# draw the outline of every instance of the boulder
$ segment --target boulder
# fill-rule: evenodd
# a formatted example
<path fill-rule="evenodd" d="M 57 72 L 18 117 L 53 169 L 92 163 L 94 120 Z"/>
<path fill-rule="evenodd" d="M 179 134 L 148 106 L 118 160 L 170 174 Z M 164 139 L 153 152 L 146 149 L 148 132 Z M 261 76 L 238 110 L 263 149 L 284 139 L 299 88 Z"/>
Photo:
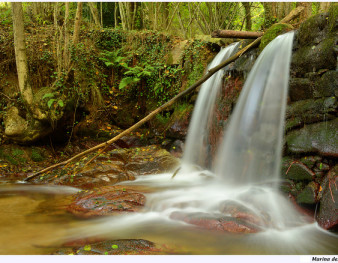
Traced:
<path fill-rule="evenodd" d="M 298 162 L 296 162 L 290 164 L 288 171 L 286 171 L 286 178 L 289 179 L 296 181 L 310 181 L 314 179 L 314 172 L 310 170 L 307 166 L 302 163 Z"/>
<path fill-rule="evenodd" d="M 319 225 L 323 228 L 329 230 L 338 231 L 338 187 L 337 189 L 338 181 L 338 165 L 337 165 L 331 169 L 326 177 L 323 181 L 321 185 L 322 189 L 319 212 L 318 213 L 316 219 Z"/>
<path fill-rule="evenodd" d="M 301 129 L 292 131 L 287 134 L 286 139 L 288 149 L 291 153 L 295 154 L 299 154 L 318 153 L 323 156 L 336 157 L 338 156 L 338 139 L 337 135 L 338 125 L 338 118 L 330 121 L 324 122 L 308 125 Z"/>
<path fill-rule="evenodd" d="M 87 191 L 81 191 L 73 196 L 74 199 L 71 204 L 67 207 L 67 211 L 79 217 L 84 218 L 113 215 L 122 213 L 139 211 L 143 207 L 145 203 L 145 196 L 129 187 L 121 186 L 106 186 Z"/>
<path fill-rule="evenodd" d="M 300 193 L 297 197 L 295 201 L 299 204 L 316 204 L 318 200 L 318 198 L 319 184 L 318 184 L 314 182 L 310 182 Z"/>
<path fill-rule="evenodd" d="M 289 94 L 291 101 L 297 101 L 301 100 L 310 99 L 312 98 L 312 85 L 311 81 L 307 78 L 292 78 L 290 79 L 289 88 Z"/>

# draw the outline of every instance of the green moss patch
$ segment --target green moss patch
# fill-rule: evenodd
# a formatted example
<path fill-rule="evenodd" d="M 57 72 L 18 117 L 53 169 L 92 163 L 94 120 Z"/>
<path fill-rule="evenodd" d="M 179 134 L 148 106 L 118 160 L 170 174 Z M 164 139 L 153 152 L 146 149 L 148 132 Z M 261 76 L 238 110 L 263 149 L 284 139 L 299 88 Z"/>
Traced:
<path fill-rule="evenodd" d="M 277 23 L 269 28 L 263 36 L 260 43 L 259 50 L 261 51 L 275 38 L 279 35 L 283 34 L 290 31 L 294 29 L 292 25 L 281 23 Z"/>

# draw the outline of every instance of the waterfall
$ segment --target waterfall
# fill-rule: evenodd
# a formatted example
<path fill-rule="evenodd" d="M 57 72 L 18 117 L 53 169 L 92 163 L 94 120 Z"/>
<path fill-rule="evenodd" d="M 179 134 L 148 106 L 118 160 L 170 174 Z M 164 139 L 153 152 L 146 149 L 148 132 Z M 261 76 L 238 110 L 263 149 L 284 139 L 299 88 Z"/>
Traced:
<path fill-rule="evenodd" d="M 207 139 L 209 128 L 208 121 L 213 113 L 213 109 L 217 95 L 222 85 L 222 78 L 226 69 L 226 68 L 217 72 L 204 83 L 202 84 L 193 112 L 188 131 L 185 147 L 184 155 L 182 159 L 182 164 L 197 165 L 201 167 L 205 167 L 205 161 L 208 157 L 208 144 Z M 218 65 L 229 58 L 237 49 L 240 42 L 236 42 L 222 49 L 213 60 L 210 64 L 207 69 L 208 70 Z"/>
<path fill-rule="evenodd" d="M 261 53 L 250 72 L 242 90 L 224 137 L 223 143 L 217 156 L 215 172 L 223 178 L 226 184 L 241 185 L 259 184 L 268 181 L 278 182 L 282 150 L 283 145 L 284 121 L 288 88 L 290 64 L 294 32 L 290 32 L 274 39 Z"/>

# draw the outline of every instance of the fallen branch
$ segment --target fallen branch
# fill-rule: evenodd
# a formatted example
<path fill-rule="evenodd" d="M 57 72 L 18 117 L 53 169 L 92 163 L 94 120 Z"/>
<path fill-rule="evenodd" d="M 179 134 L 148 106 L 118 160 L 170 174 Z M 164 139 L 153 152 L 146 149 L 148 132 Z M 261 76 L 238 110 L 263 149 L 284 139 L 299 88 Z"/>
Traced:
<path fill-rule="evenodd" d="M 103 152 L 109 145 L 125 136 L 156 116 L 160 112 L 172 105 L 179 99 L 192 91 L 208 79 L 215 73 L 222 68 L 229 64 L 233 62 L 243 54 L 249 50 L 259 45 L 261 37 L 254 41 L 222 63 L 215 67 L 211 69 L 199 80 L 187 89 L 177 95 L 169 101 L 161 106 L 155 110 L 138 122 L 118 135 L 111 139 L 105 142 L 91 148 L 80 153 L 76 155 L 71 158 L 59 163 L 55 164 L 37 172 L 27 177 L 24 181 L 28 181 L 33 178 L 41 174 L 58 167 L 69 163 L 79 158 L 99 149 L 104 148 L 101 152 Z M 96 158 L 92 158 L 91 161 L 94 159 Z"/>
<path fill-rule="evenodd" d="M 211 37 L 216 38 L 230 38 L 249 39 L 255 39 L 262 36 L 263 34 L 263 32 L 257 32 L 243 31 L 225 30 L 217 30 L 212 32 Z"/>
<path fill-rule="evenodd" d="M 278 22 L 281 23 L 288 23 L 292 20 L 296 18 L 301 14 L 304 9 L 304 6 L 301 6 L 297 7 L 298 8 L 292 10 L 287 16 L 280 21 Z"/>

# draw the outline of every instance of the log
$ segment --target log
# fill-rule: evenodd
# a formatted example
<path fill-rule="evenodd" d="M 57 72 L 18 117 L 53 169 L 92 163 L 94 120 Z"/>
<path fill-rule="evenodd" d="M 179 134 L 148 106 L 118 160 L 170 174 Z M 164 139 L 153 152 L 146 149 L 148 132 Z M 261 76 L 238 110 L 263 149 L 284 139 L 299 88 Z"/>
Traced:
<path fill-rule="evenodd" d="M 279 23 L 288 23 L 292 20 L 296 18 L 303 12 L 304 8 L 304 6 L 301 6 L 297 7 L 298 8 L 292 10 L 286 17 L 282 19 Z"/>
<path fill-rule="evenodd" d="M 216 38 L 230 38 L 249 39 L 255 39 L 262 36 L 263 34 L 263 32 L 257 32 L 243 31 L 225 30 L 217 30 L 213 32 L 212 31 L 211 37 Z"/>
<path fill-rule="evenodd" d="M 24 179 L 24 181 L 28 181 L 33 178 L 41 174 L 58 167 L 69 163 L 79 158 L 97 150 L 103 148 L 107 148 L 111 144 L 125 136 L 156 116 L 159 113 L 170 106 L 174 104 L 177 100 L 181 98 L 195 89 L 203 83 L 219 70 L 229 64 L 233 62 L 243 54 L 255 47 L 259 45 L 261 37 L 251 43 L 222 63 L 215 67 L 209 70 L 204 76 L 191 86 L 187 89 L 177 95 L 166 103 L 162 105 L 138 122 L 118 135 L 111 139 L 105 142 L 95 146 L 80 153 L 62 162 L 55 164 L 37 172 L 31 175 Z M 94 159 L 92 157 L 91 161 Z"/>

